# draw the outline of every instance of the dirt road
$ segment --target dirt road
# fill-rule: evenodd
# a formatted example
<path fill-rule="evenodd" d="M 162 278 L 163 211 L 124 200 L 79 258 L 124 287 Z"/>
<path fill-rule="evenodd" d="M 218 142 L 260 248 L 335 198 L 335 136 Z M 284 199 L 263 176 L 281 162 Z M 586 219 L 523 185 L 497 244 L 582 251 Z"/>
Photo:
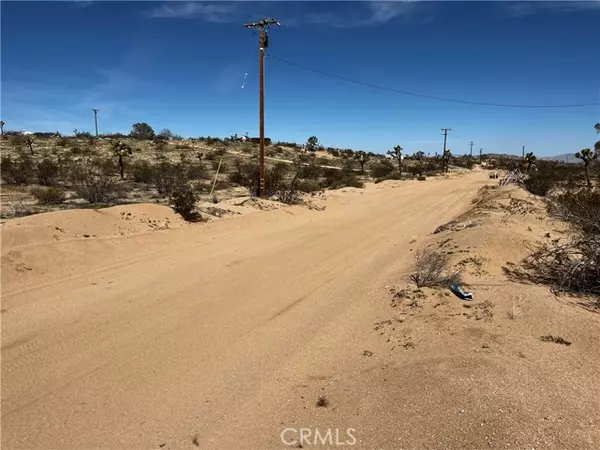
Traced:
<path fill-rule="evenodd" d="M 339 440 L 345 440 L 348 427 L 355 430 L 356 448 L 416 448 L 428 442 L 456 443 L 445 423 L 435 432 L 436 406 L 432 392 L 449 395 L 436 376 L 420 384 L 420 396 L 411 390 L 410 383 L 426 375 L 412 371 L 391 387 L 385 384 L 393 359 L 380 355 L 379 335 L 373 333 L 373 324 L 389 315 L 385 287 L 404 278 L 413 258 L 413 249 L 435 228 L 467 209 L 478 188 L 487 182 L 486 174 L 475 173 L 455 179 L 400 183 L 394 186 L 370 185 L 367 190 L 333 194 L 323 212 L 295 206 L 155 233 L 29 245 L 3 233 L 4 242 L 14 242 L 11 260 L 3 248 L 2 355 L 2 448 L 112 448 L 286 448 L 280 434 L 287 428 L 341 429 Z M 24 260 L 42 258 L 46 271 L 34 267 L 23 275 L 13 269 L 15 251 Z M 407 429 L 401 422 L 414 419 L 415 410 L 430 405 L 429 417 L 420 415 L 421 425 Z M 465 438 L 465 427 L 476 426 L 456 415 L 454 433 Z M 471 375 L 483 366 L 469 366 L 469 359 L 457 358 Z M 315 403 L 321 394 L 328 399 L 328 407 L 316 408 Z M 440 440 L 422 440 L 439 432 Z M 287 442 L 299 436 L 288 430 Z"/>

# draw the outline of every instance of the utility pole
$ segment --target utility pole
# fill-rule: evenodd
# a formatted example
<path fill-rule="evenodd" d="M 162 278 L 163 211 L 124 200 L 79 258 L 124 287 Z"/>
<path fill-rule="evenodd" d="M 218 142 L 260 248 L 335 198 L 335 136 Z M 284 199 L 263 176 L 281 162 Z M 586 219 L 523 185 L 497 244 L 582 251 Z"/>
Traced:
<path fill-rule="evenodd" d="M 479 163 L 482 164 L 482 154 L 483 148 L 480 148 L 479 155 Z"/>
<path fill-rule="evenodd" d="M 470 141 L 470 156 L 472 159 L 473 155 L 473 145 L 474 145 L 473 141 Z"/>
<path fill-rule="evenodd" d="M 525 159 L 525 147 L 523 144 L 522 149 L 522 158 Z"/>
<path fill-rule="evenodd" d="M 451 129 L 445 128 L 443 129 L 441 129 L 443 133 L 444 137 L 443 150 L 445 153 L 446 147 L 447 137 L 448 131 L 451 131 Z"/>
<path fill-rule="evenodd" d="M 95 125 L 95 134 L 97 138 L 99 134 L 98 131 L 98 115 L 99 109 L 92 109 L 94 113 Z"/>
<path fill-rule="evenodd" d="M 244 28 L 259 28 L 259 34 L 259 101 L 260 107 L 259 118 L 260 140 L 260 146 L 259 195 L 260 197 L 264 197 L 265 193 L 265 175 L 264 142 L 264 87 L 265 83 L 264 76 L 264 56 L 265 50 L 268 46 L 268 37 L 267 30 L 270 25 L 281 25 L 276 19 L 264 19 L 260 21 L 244 24 Z"/>
<path fill-rule="evenodd" d="M 443 133 L 444 137 L 443 146 L 442 158 L 443 166 L 443 170 L 447 170 L 446 164 L 447 164 L 446 156 L 445 151 L 446 151 L 447 133 L 452 129 L 443 128 L 445 129 L 441 129 Z"/>

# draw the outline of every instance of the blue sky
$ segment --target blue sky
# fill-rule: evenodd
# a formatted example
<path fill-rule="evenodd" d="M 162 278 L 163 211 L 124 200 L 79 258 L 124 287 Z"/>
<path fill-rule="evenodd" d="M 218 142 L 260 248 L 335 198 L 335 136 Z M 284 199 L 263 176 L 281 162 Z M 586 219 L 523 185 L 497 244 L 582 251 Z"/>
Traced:
<path fill-rule="evenodd" d="M 283 25 L 270 31 L 270 53 L 303 66 L 394 89 L 478 102 L 529 105 L 600 103 L 600 1 L 591 2 L 261 2 L 10 2 L 2 1 L 1 114 L 7 129 L 50 131 L 94 130 L 92 108 L 99 108 L 100 132 L 128 132 L 134 122 L 146 121 L 157 130 L 167 128 L 184 136 L 228 136 L 235 133 L 258 134 L 258 69 L 257 37 L 241 24 L 269 15 L 279 18 Z M 485 152 L 519 153 L 523 145 L 540 155 L 574 152 L 597 141 L 593 125 L 600 120 L 599 104 L 578 108 L 500 108 L 451 103 L 412 97 L 353 84 L 295 67 L 275 59 L 266 59 L 266 134 L 273 139 L 303 142 L 313 134 L 325 145 L 382 152 L 401 142 L 409 154 L 419 149 L 432 154 L 442 147 L 441 127 L 451 128 L 447 145 L 456 154 L 467 153 L 470 139 Z"/>

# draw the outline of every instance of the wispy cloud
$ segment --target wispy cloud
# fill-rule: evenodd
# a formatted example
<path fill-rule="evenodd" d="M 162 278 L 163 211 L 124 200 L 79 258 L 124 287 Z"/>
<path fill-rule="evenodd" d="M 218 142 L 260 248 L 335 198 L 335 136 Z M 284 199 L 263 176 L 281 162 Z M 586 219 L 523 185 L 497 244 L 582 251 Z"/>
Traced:
<path fill-rule="evenodd" d="M 399 17 L 412 15 L 417 12 L 418 2 L 369 1 L 371 2 L 362 2 L 350 3 L 350 7 L 325 13 L 312 13 L 305 17 L 299 17 L 292 22 L 299 25 L 306 24 L 321 24 L 339 28 L 349 28 L 376 25 L 385 24 Z"/>
<path fill-rule="evenodd" d="M 600 0 L 577 1 L 573 0 L 569 1 L 530 1 L 526 2 L 516 1 L 501 2 L 501 7 L 506 18 L 513 18 L 523 17 L 543 12 L 553 11 L 562 13 L 585 10 L 600 10 Z"/>
<path fill-rule="evenodd" d="M 79 8 L 86 8 L 90 6 L 94 3 L 92 0 L 74 0 L 73 2 L 74 6 L 78 7 Z"/>
<path fill-rule="evenodd" d="M 147 16 L 154 18 L 171 18 L 194 19 L 198 19 L 209 22 L 218 23 L 224 23 L 235 22 L 236 17 L 239 10 L 240 3 L 224 2 L 213 3 L 203 2 L 174 2 L 172 3 L 165 3 L 154 9 L 148 11 Z"/>
<path fill-rule="evenodd" d="M 167 2 L 146 12 L 146 16 L 151 18 L 194 19 L 214 23 L 238 23 L 251 17 L 265 15 L 276 16 L 285 26 L 324 25 L 333 27 L 344 28 L 367 26 L 387 23 L 399 17 L 413 15 L 419 10 L 423 2 L 411 1 L 377 1 L 345 2 L 333 1 L 331 2 L 185 2 Z"/>

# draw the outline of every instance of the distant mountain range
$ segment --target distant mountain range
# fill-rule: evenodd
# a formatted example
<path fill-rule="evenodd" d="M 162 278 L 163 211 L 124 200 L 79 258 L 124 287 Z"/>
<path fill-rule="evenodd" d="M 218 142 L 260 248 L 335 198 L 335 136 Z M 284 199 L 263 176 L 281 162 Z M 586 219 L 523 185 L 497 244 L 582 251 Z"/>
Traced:
<path fill-rule="evenodd" d="M 564 154 L 553 156 L 546 157 L 542 157 L 540 158 L 541 160 L 552 161 L 556 161 L 565 163 L 576 164 L 581 164 L 582 160 L 575 158 L 575 154 L 574 153 L 570 153 L 568 154 Z"/>
<path fill-rule="evenodd" d="M 549 161 L 555 161 L 564 163 L 575 164 L 580 164 L 583 162 L 581 160 L 576 158 L 574 152 L 569 154 L 565 154 L 557 155 L 553 156 L 539 157 L 540 160 Z M 500 158 L 522 160 L 522 155 L 506 154 L 489 153 L 483 155 L 489 158 L 499 159 Z"/>

